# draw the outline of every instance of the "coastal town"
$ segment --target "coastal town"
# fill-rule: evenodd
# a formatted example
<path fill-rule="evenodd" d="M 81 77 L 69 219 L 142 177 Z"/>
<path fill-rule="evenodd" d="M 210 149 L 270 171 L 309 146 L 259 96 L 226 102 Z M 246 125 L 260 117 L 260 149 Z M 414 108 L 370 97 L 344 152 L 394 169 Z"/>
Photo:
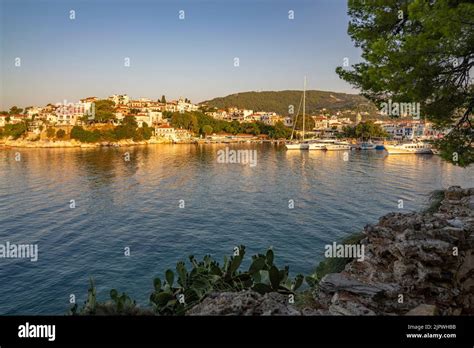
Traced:
<path fill-rule="evenodd" d="M 406 117 L 388 118 L 381 112 L 374 117 L 369 118 L 369 113 L 350 109 L 340 110 L 328 110 L 324 108 L 315 113 L 306 116 L 306 132 L 296 125 L 297 115 L 282 115 L 270 110 L 266 111 L 259 111 L 234 107 L 221 108 L 211 107 L 205 103 L 195 104 L 186 98 L 167 101 L 165 95 L 156 100 L 145 98 L 132 99 L 126 94 L 115 94 L 103 99 L 96 97 L 86 97 L 74 103 L 64 101 L 60 103 L 21 108 L 14 106 L 0 113 L 0 144 L 9 146 L 40 147 L 63 147 L 113 145 L 119 146 L 132 144 L 216 142 L 269 141 L 283 143 L 290 138 L 334 139 L 348 136 L 346 131 L 368 121 L 383 132 L 384 140 L 397 141 L 418 139 L 433 140 L 443 137 L 443 132 L 434 128 L 431 122 Z M 134 130 L 128 136 L 84 136 L 88 132 L 96 135 L 116 129 L 125 124 L 133 125 Z M 185 114 L 191 117 L 189 122 L 183 121 Z"/>

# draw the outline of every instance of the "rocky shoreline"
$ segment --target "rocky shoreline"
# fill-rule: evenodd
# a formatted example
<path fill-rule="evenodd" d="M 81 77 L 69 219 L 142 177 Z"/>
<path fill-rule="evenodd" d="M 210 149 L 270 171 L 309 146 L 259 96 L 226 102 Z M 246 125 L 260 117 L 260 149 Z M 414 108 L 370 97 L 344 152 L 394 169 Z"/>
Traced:
<path fill-rule="evenodd" d="M 380 218 L 378 223 L 364 227 L 364 238 L 359 242 L 365 246 L 365 258 L 363 262 L 353 260 L 348 263 L 342 272 L 326 274 L 315 288 L 306 292 L 312 299 L 301 305 L 289 303 L 288 297 L 277 293 L 261 295 L 250 290 L 237 293 L 227 292 L 211 294 L 199 304 L 188 311 L 186 315 L 474 315 L 474 188 L 465 189 L 455 186 L 447 189 L 431 211 L 408 213 L 390 213 Z"/>

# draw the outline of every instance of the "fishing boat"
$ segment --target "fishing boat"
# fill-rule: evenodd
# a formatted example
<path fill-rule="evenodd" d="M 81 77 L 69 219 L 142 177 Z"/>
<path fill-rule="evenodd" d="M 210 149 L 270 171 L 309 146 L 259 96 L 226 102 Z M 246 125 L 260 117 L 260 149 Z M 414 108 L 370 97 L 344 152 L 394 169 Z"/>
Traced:
<path fill-rule="evenodd" d="M 296 119 L 298 115 L 299 111 L 298 111 L 294 124 L 290 140 L 291 141 L 285 144 L 287 150 L 308 150 L 310 145 L 310 141 L 305 141 L 305 105 L 306 83 L 306 76 L 304 77 L 303 96 L 303 119 L 302 140 L 300 141 L 292 141 L 296 125 Z"/>
<path fill-rule="evenodd" d="M 408 142 L 410 143 L 405 143 L 393 145 L 385 145 L 386 151 L 390 154 L 433 154 L 432 148 L 431 144 L 420 142 Z"/>
<path fill-rule="evenodd" d="M 325 149 L 328 151 L 336 151 L 345 150 L 349 150 L 351 149 L 351 145 L 349 143 L 345 142 L 336 142 L 332 144 L 327 144 L 325 145 Z"/>

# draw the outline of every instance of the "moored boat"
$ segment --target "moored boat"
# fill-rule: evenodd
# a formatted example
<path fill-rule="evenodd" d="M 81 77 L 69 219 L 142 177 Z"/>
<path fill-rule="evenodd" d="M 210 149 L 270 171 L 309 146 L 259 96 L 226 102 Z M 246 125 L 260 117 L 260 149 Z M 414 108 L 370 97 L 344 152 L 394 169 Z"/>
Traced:
<path fill-rule="evenodd" d="M 325 145 L 325 149 L 328 151 L 336 151 L 345 150 L 349 150 L 351 149 L 351 145 L 349 143 L 345 142 L 336 142 L 333 144 L 327 144 Z"/>
<path fill-rule="evenodd" d="M 309 150 L 326 150 L 325 146 L 331 144 L 332 144 L 336 141 L 332 139 L 318 139 L 318 140 L 309 144 Z"/>
<path fill-rule="evenodd" d="M 431 144 L 420 142 L 412 142 L 408 143 L 405 143 L 393 145 L 385 145 L 385 150 L 390 154 L 433 154 L 432 148 Z"/>
<path fill-rule="evenodd" d="M 359 145 L 359 149 L 362 150 L 375 150 L 377 146 L 377 145 L 371 142 L 372 141 L 369 141 L 365 142 L 361 142 Z"/>
<path fill-rule="evenodd" d="M 305 150 L 309 149 L 309 146 L 310 144 L 306 142 L 292 142 L 290 143 L 286 143 L 285 145 L 288 150 Z"/>

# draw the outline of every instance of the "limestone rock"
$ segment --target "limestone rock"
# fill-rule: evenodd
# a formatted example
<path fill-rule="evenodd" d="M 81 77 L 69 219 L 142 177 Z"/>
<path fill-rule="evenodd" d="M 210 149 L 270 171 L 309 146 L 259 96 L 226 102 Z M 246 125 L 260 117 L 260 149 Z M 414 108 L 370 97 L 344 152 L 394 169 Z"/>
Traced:
<path fill-rule="evenodd" d="M 438 311 L 436 307 L 437 306 L 425 304 L 421 304 L 414 308 L 407 313 L 405 314 L 408 316 L 433 316 L 438 314 Z"/>
<path fill-rule="evenodd" d="M 342 290 L 362 295 L 371 297 L 381 293 L 384 290 L 376 286 L 364 283 L 350 277 L 341 273 L 333 273 L 327 275 L 323 277 L 318 286 L 325 291 L 330 293 Z"/>
<path fill-rule="evenodd" d="M 319 287 L 313 295 L 321 308 L 327 308 L 327 313 L 335 315 L 402 315 L 474 315 L 474 189 L 463 189 L 459 187 L 452 187 L 446 190 L 437 212 L 403 213 L 390 213 L 380 218 L 378 224 L 364 227 L 366 254 L 364 262 L 351 261 L 345 267 L 344 272 L 337 274 L 327 274 L 320 282 Z M 403 295 L 403 301 L 399 301 L 399 295 Z"/>

